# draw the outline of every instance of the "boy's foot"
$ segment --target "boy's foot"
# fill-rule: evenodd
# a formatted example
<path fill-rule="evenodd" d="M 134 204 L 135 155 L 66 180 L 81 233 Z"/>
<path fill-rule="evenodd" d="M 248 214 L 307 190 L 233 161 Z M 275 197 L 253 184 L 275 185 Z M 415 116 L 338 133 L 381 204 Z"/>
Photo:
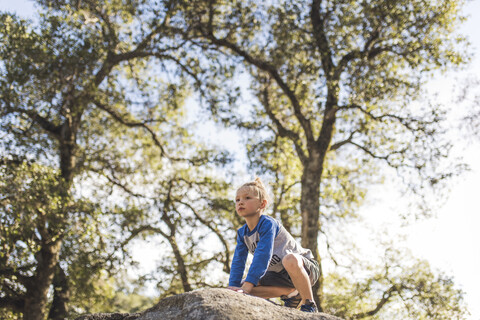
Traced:
<path fill-rule="evenodd" d="M 314 301 L 307 299 L 304 304 L 300 307 L 300 310 L 304 312 L 309 312 L 314 313 L 318 312 L 318 310 Z"/>
<path fill-rule="evenodd" d="M 296 295 L 291 296 L 293 297 L 285 296 L 285 295 L 280 297 L 283 302 L 284 302 L 284 306 L 290 308 L 297 308 L 301 301 L 302 300 L 300 295 L 297 290 L 296 293 Z"/>

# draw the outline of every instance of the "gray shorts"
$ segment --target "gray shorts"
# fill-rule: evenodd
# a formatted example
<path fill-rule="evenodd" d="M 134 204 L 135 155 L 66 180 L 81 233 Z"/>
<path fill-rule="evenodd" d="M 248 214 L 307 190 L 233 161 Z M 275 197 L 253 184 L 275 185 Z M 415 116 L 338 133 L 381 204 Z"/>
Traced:
<path fill-rule="evenodd" d="M 271 286 L 288 287 L 295 288 L 291 279 L 287 271 L 284 269 L 280 272 L 267 271 L 263 277 L 259 281 L 259 286 Z M 302 256 L 303 260 L 304 267 L 309 277 L 311 285 L 312 286 L 318 281 L 319 275 L 319 265 L 317 261 L 313 259 L 309 259 Z"/>

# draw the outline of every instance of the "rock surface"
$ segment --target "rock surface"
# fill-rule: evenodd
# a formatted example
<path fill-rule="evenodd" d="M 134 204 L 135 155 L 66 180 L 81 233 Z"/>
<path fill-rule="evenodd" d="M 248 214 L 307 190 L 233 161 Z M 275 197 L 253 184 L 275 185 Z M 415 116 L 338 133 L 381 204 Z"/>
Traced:
<path fill-rule="evenodd" d="M 340 320 L 342 319 L 322 313 L 307 313 L 279 306 L 267 300 L 239 293 L 226 289 L 202 289 L 186 293 L 177 295 L 163 299 L 155 306 L 141 313 L 131 314 L 117 313 L 84 315 L 75 320 L 179 320 L 184 319 L 191 320 L 195 319 L 210 320 L 222 319 L 229 320 L 277 320 L 281 319 L 298 320 L 316 319 L 321 320 Z"/>

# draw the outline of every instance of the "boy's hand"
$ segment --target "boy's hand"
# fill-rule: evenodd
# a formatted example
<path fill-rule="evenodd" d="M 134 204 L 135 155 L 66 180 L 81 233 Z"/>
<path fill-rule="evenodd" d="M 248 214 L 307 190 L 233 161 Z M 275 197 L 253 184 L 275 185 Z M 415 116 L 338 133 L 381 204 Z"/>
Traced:
<path fill-rule="evenodd" d="M 248 282 L 244 282 L 241 288 L 245 293 L 249 294 L 252 290 L 254 286 L 253 283 Z"/>
<path fill-rule="evenodd" d="M 239 287 L 230 286 L 226 288 L 232 290 L 236 292 L 243 293 L 244 291 L 243 289 Z"/>

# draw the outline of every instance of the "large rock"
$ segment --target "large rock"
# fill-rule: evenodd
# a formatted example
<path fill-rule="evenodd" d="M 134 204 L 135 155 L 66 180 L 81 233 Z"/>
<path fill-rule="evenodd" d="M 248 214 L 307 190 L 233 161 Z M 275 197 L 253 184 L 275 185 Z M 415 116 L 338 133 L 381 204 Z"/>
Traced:
<path fill-rule="evenodd" d="M 81 316 L 76 320 L 172 320 L 191 319 L 214 320 L 218 319 L 241 320 L 277 320 L 281 319 L 298 320 L 310 319 L 327 320 L 340 320 L 342 319 L 322 313 L 307 313 L 277 305 L 267 300 L 239 293 L 226 289 L 202 289 L 169 297 L 162 300 L 155 306 L 139 314 L 123 314 L 119 313 L 107 314 L 97 314 Z"/>

